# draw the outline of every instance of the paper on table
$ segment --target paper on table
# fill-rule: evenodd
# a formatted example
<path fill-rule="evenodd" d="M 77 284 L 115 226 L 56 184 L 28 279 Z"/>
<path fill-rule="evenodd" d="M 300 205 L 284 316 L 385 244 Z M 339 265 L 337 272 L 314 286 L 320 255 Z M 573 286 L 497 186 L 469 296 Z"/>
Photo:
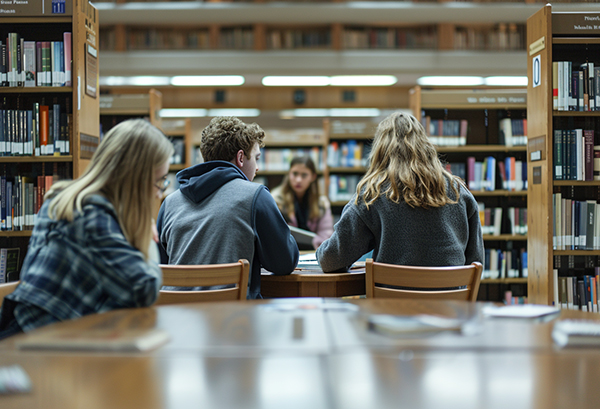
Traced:
<path fill-rule="evenodd" d="M 545 305 L 525 304 L 519 305 L 495 306 L 485 306 L 482 311 L 484 315 L 495 317 L 520 318 L 534 318 L 552 314 L 559 313 L 560 309 Z"/>
<path fill-rule="evenodd" d="M 298 228 L 299 227 L 289 226 L 291 234 L 294 237 L 298 244 L 311 245 L 312 247 L 312 239 L 317 236 L 316 235 L 316 234 L 310 231 Z"/>

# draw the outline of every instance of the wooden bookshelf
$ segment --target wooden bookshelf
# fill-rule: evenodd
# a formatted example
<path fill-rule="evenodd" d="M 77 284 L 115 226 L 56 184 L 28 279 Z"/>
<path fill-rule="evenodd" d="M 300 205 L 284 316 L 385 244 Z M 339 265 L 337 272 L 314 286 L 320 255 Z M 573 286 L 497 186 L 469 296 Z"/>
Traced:
<path fill-rule="evenodd" d="M 577 12 L 555 12 L 549 3 L 527 20 L 528 108 L 528 116 L 530 135 L 536 135 L 528 141 L 528 173 L 534 177 L 529 185 L 528 202 L 532 211 L 528 212 L 529 275 L 528 291 L 531 302 L 551 305 L 558 302 L 560 277 L 572 276 L 582 280 L 584 275 L 593 275 L 593 267 L 597 265 L 598 250 L 562 249 L 554 239 L 554 193 L 561 193 L 562 197 L 579 201 L 592 200 L 597 202 L 600 185 L 600 181 L 553 180 L 556 162 L 554 137 L 556 131 L 579 129 L 593 129 L 596 142 L 599 130 L 597 126 L 600 111 L 560 111 L 553 107 L 553 62 L 564 61 L 571 62 L 574 71 L 579 70 L 580 64 L 588 62 L 600 63 L 597 58 L 600 41 L 600 27 L 587 23 L 588 19 L 596 20 L 600 18 L 597 8 L 591 6 L 589 12 L 582 8 Z"/>
<path fill-rule="evenodd" d="M 173 142 L 175 149 L 175 153 L 173 157 L 174 162 L 169 167 L 170 171 L 179 171 L 192 165 L 192 135 L 191 118 L 186 118 L 184 119 L 162 120 L 163 133 Z"/>
<path fill-rule="evenodd" d="M 107 132 L 114 126 L 127 119 L 138 118 L 144 118 L 157 127 L 162 128 L 160 113 L 162 106 L 162 93 L 155 89 L 151 89 L 146 93 L 142 94 L 126 93 L 120 94 L 114 93 L 104 94 L 100 96 L 99 104 L 100 110 L 100 119 L 103 135 Z"/>
<path fill-rule="evenodd" d="M 519 270 L 519 274 L 525 274 L 522 264 L 524 260 L 521 251 L 526 251 L 527 235 L 510 233 L 510 224 L 507 220 L 509 207 L 527 209 L 527 189 L 509 190 L 502 185 L 499 162 L 504 162 L 504 158 L 513 157 L 524 166 L 527 146 L 502 142 L 506 137 L 501 133 L 500 126 L 501 121 L 514 119 L 521 122 L 525 117 L 527 96 L 525 88 L 516 88 L 510 89 L 494 87 L 462 88 L 424 88 L 417 86 L 410 90 L 409 99 L 411 109 L 416 117 L 420 119 L 429 133 L 449 125 L 446 131 L 454 129 L 456 133 L 446 139 L 441 135 L 431 140 L 457 144 L 453 146 L 437 146 L 441 159 L 454 169 L 455 174 L 461 177 L 468 183 L 474 179 L 473 170 L 469 168 L 467 158 L 471 157 L 482 163 L 491 156 L 496 159 L 494 190 L 472 190 L 475 199 L 487 208 L 502 208 L 501 234 L 485 234 L 483 238 L 486 243 L 486 247 L 497 253 L 502 251 L 502 257 L 518 258 L 511 268 Z M 481 284 L 501 285 L 495 293 L 495 301 L 503 300 L 501 292 L 506 290 L 508 285 L 520 285 L 523 296 L 526 288 L 521 285 L 527 283 L 527 276 L 518 278 L 485 278 Z M 493 276 L 499 267 L 486 265 L 483 272 Z M 493 292 L 486 289 L 481 292 L 480 299 L 486 299 Z M 490 263 L 491 253 L 486 251 L 486 261 Z M 510 266 L 506 266 L 505 276 L 509 276 Z M 497 260 L 502 266 L 500 255 Z M 522 138 L 513 142 L 523 142 Z M 438 124 L 442 120 L 443 127 Z"/>
<path fill-rule="evenodd" d="M 41 205 L 37 192 L 40 187 L 38 177 L 53 175 L 54 183 L 60 178 L 77 178 L 83 173 L 100 141 L 98 125 L 99 113 L 98 59 L 99 33 L 98 10 L 87 0 L 75 3 L 70 0 L 60 4 L 57 10 L 52 0 L 43 0 L 43 8 L 40 2 L 21 2 L 0 5 L 1 16 L 0 21 L 0 39 L 6 40 L 9 33 L 17 33 L 24 41 L 39 42 L 61 42 L 65 55 L 71 52 L 70 71 L 70 84 L 68 76 L 58 79 L 61 85 L 49 86 L 38 84 L 37 79 L 41 78 L 39 70 L 31 87 L 9 86 L 0 88 L 0 101 L 4 101 L 3 109 L 23 112 L 32 111 L 31 131 L 33 147 L 37 147 L 35 138 L 40 130 L 33 120 L 36 104 L 49 106 L 59 119 L 63 117 L 61 124 L 53 130 L 54 146 L 54 154 L 34 151 L 33 155 L 12 155 L 0 157 L 0 169 L 4 178 L 13 185 L 20 178 L 25 187 L 28 182 L 30 194 L 28 199 L 22 198 L 21 203 L 13 203 L 20 207 L 30 207 L 27 211 L 19 210 L 23 215 L 30 214 Z M 27 251 L 31 228 L 26 226 L 24 230 L 0 230 L 0 248 L 17 247 L 21 248 L 19 264 L 20 268 Z M 4 203 L 8 194 L 4 189 L 0 194 Z M 63 33 L 71 33 L 70 50 L 67 36 Z"/>

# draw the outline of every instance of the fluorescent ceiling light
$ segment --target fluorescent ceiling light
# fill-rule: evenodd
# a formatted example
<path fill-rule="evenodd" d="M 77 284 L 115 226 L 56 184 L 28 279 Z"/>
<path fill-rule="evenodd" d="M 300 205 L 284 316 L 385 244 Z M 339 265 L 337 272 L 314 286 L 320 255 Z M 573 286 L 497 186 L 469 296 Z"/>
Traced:
<path fill-rule="evenodd" d="M 208 117 L 223 116 L 248 117 L 255 117 L 259 116 L 261 111 L 258 109 L 246 109 L 242 108 L 234 109 L 227 109 L 209 109 L 207 115 Z"/>
<path fill-rule="evenodd" d="M 170 81 L 170 77 L 154 76 L 134 76 L 130 77 L 112 76 L 107 77 L 100 77 L 99 82 L 101 86 L 162 86 L 169 85 Z"/>
<path fill-rule="evenodd" d="M 234 75 L 226 75 L 222 76 L 178 76 L 172 77 L 170 83 L 175 86 L 238 86 L 244 84 L 245 80 L 244 76 Z"/>
<path fill-rule="evenodd" d="M 326 76 L 267 76 L 262 78 L 262 84 L 265 86 L 326 86 L 330 84 L 330 78 Z"/>
<path fill-rule="evenodd" d="M 429 86 L 471 86 L 484 85 L 484 81 L 483 77 L 475 76 L 427 76 L 421 77 L 416 82 L 420 85 Z"/>
<path fill-rule="evenodd" d="M 350 75 L 346 76 L 332 76 L 330 79 L 330 85 L 335 86 L 389 86 L 395 84 L 397 81 L 397 77 L 390 75 Z"/>
<path fill-rule="evenodd" d="M 493 76 L 485 78 L 485 85 L 492 86 L 527 86 L 528 82 L 527 76 Z"/>
<path fill-rule="evenodd" d="M 334 117 L 376 117 L 380 115 L 380 110 L 375 108 L 331 108 L 329 116 Z"/>
<path fill-rule="evenodd" d="M 297 108 L 299 109 L 284 110 L 280 111 L 279 116 L 283 119 L 290 119 L 296 117 L 376 117 L 380 115 L 381 111 L 375 108 L 334 108 L 328 109 L 306 108 Z"/>
<path fill-rule="evenodd" d="M 207 116 L 207 109 L 193 109 L 189 108 L 179 109 L 166 109 L 164 108 L 160 110 L 160 118 L 170 118 L 193 117 L 203 117 Z"/>

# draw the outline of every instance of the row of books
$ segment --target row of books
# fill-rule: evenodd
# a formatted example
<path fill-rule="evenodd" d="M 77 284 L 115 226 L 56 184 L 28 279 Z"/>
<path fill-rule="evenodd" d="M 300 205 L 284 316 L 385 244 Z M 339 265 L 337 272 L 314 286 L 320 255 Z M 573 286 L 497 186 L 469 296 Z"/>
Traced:
<path fill-rule="evenodd" d="M 563 197 L 561 192 L 553 194 L 553 250 L 600 250 L 600 204 L 593 200 L 581 201 Z"/>
<path fill-rule="evenodd" d="M 512 290 L 508 290 L 504 292 L 504 297 L 503 301 L 505 305 L 518 305 L 527 304 L 528 300 L 526 296 L 514 296 Z"/>
<path fill-rule="evenodd" d="M 524 278 L 528 276 L 527 263 L 527 253 L 526 249 L 522 248 L 520 249 L 507 250 L 497 249 L 485 249 L 485 256 L 482 277 L 482 279 L 517 278 Z"/>
<path fill-rule="evenodd" d="M 594 62 L 586 62 L 581 64 L 570 61 L 553 61 L 552 66 L 553 96 L 553 109 L 560 111 L 595 111 L 600 110 L 600 67 L 594 65 Z"/>
<path fill-rule="evenodd" d="M 0 284 L 12 281 L 17 281 L 19 272 L 20 248 L 0 248 Z"/>
<path fill-rule="evenodd" d="M 355 140 L 349 140 L 345 142 L 340 142 L 334 141 L 329 144 L 327 154 L 327 163 L 329 167 L 366 167 L 368 163 L 368 157 L 370 152 L 371 146 L 370 144 L 365 144 L 362 142 L 358 142 Z"/>
<path fill-rule="evenodd" d="M 509 207 L 505 209 L 501 207 L 497 207 L 491 208 L 482 203 L 478 203 L 480 220 L 482 228 L 482 233 L 486 235 L 493 235 L 497 236 L 501 234 L 520 235 L 527 235 L 527 208 Z"/>
<path fill-rule="evenodd" d="M 349 201 L 356 191 L 357 184 L 358 184 L 362 176 L 356 175 L 330 175 L 329 182 L 329 199 L 332 201 Z"/>
<path fill-rule="evenodd" d="M 267 49 L 293 49 L 302 48 L 329 47 L 331 44 L 331 31 L 325 28 L 320 29 L 304 30 L 296 29 L 270 30 L 267 34 Z"/>
<path fill-rule="evenodd" d="M 507 157 L 503 160 L 498 160 L 494 157 L 490 156 L 481 161 L 477 161 L 475 157 L 468 157 L 466 166 L 463 170 L 461 164 L 454 164 L 454 170 L 458 173 L 453 173 L 462 178 L 465 174 L 468 188 L 472 191 L 493 191 L 500 189 L 511 191 L 520 191 L 527 190 L 527 162 L 518 160 L 514 157 Z M 450 171 L 452 171 L 452 164 L 450 164 Z"/>
<path fill-rule="evenodd" d="M 271 171 L 288 171 L 290 168 L 290 163 L 293 158 L 299 156 L 309 156 L 313 161 L 318 171 L 323 169 L 322 165 L 323 157 L 321 148 L 316 147 L 301 149 L 303 148 L 261 148 L 261 155 L 258 162 L 258 166 L 260 170 Z"/>
<path fill-rule="evenodd" d="M 404 27 L 383 27 L 379 28 L 371 27 L 349 27 L 344 29 L 343 36 L 343 47 L 346 49 L 433 49 L 437 48 L 438 37 L 435 26 L 414 28 Z"/>
<path fill-rule="evenodd" d="M 0 176 L 0 228 L 5 231 L 11 231 L 32 230 L 35 223 L 35 217 L 42 205 L 46 193 L 54 183 L 55 175 L 40 175 L 36 177 L 28 177 L 21 175 L 17 175 L 11 178 L 6 176 Z"/>
<path fill-rule="evenodd" d="M 600 146 L 594 146 L 595 132 L 590 129 L 554 129 L 553 158 L 553 174 L 554 180 L 572 180 L 585 181 L 600 180 Z"/>
<path fill-rule="evenodd" d="M 435 145 L 444 147 L 451 146 L 462 146 L 466 145 L 468 122 L 467 120 L 452 120 L 432 119 L 427 116 L 424 119 L 424 126 L 430 140 Z"/>
<path fill-rule="evenodd" d="M 457 26 L 454 33 L 454 49 L 487 50 L 519 50 L 524 49 L 525 41 L 525 25 L 521 24 L 506 24 L 502 23 L 490 28 L 482 27 L 469 27 Z"/>
<path fill-rule="evenodd" d="M 554 289 L 554 305 L 564 309 L 570 309 L 591 312 L 598 312 L 600 304 L 598 300 L 598 295 L 600 292 L 600 267 L 594 267 L 594 274 L 582 275 L 577 275 L 575 271 L 568 271 L 566 276 L 559 275 L 558 269 L 553 269 Z"/>
<path fill-rule="evenodd" d="M 210 37 L 208 29 L 183 29 L 179 30 L 150 28 L 151 29 L 138 29 L 128 28 L 127 33 L 128 40 L 127 45 L 127 50 L 164 49 L 210 49 Z M 100 37 L 102 50 L 113 50 L 116 46 L 116 32 L 113 30 L 103 30 Z"/>
<path fill-rule="evenodd" d="M 247 28 L 237 28 L 227 28 L 221 29 L 219 40 L 219 45 L 221 49 L 243 49 L 250 50 L 254 48 L 254 32 L 251 27 Z"/>
<path fill-rule="evenodd" d="M 66 107 L 59 104 L 46 105 L 35 102 L 30 109 L 0 109 L 0 156 L 20 156 L 69 155 L 72 120 L 71 114 L 67 114 Z"/>
<path fill-rule="evenodd" d="M 527 143 L 527 119 L 523 118 L 518 119 L 508 118 L 504 118 L 499 121 L 499 139 L 498 143 L 501 145 L 509 146 L 525 146 Z"/>
<path fill-rule="evenodd" d="M 63 41 L 27 41 L 17 33 L 10 32 L 7 37 L 5 42 L 0 41 L 0 74 L 2 86 L 16 87 L 21 86 L 29 87 L 44 86 L 60 87 L 72 85 L 71 70 L 72 58 L 71 49 L 72 36 L 70 32 L 63 32 Z"/>

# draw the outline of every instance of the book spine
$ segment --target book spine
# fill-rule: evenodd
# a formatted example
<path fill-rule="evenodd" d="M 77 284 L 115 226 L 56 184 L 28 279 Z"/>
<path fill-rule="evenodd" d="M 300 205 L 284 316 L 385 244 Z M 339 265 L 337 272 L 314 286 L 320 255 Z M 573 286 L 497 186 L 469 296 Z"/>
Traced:
<path fill-rule="evenodd" d="M 72 86 L 72 32 L 66 32 L 63 34 L 64 50 L 64 56 L 65 78 L 65 86 Z"/>

